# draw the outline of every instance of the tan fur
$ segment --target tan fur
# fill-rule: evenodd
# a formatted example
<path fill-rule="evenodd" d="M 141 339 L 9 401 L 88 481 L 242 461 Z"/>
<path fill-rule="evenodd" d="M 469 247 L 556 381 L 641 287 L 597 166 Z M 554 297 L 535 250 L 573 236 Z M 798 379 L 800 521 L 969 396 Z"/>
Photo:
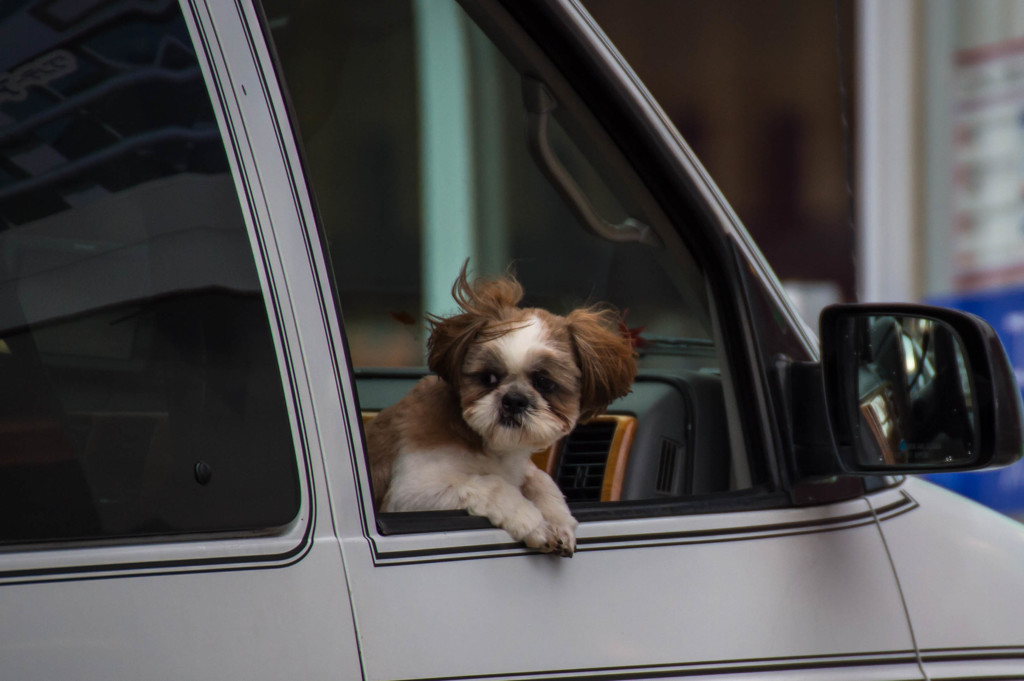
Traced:
<path fill-rule="evenodd" d="M 520 284 L 512 277 L 491 280 L 477 279 L 472 285 L 468 281 L 465 263 L 452 289 L 452 296 L 463 312 L 446 318 L 429 315 L 428 320 L 430 335 L 428 341 L 428 367 L 452 385 L 457 383 L 465 355 L 471 343 L 497 337 L 515 328 L 513 316 L 521 318 L 517 306 L 524 294 Z"/>
<path fill-rule="evenodd" d="M 631 343 L 623 338 L 617 330 L 619 316 L 614 310 L 591 307 L 572 311 L 567 318 L 569 333 L 574 345 L 582 375 L 581 398 L 581 421 L 588 421 L 601 413 L 610 402 L 628 392 L 636 373 L 635 353 Z"/>

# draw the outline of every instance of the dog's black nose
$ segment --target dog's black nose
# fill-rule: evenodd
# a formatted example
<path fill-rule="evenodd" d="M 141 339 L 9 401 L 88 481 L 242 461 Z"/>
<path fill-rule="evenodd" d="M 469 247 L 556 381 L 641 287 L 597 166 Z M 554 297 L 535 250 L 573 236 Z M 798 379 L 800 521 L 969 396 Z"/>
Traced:
<path fill-rule="evenodd" d="M 529 405 L 529 399 L 523 394 L 516 392 L 509 392 L 504 395 L 501 401 L 502 413 L 507 416 L 514 416 L 522 413 Z"/>

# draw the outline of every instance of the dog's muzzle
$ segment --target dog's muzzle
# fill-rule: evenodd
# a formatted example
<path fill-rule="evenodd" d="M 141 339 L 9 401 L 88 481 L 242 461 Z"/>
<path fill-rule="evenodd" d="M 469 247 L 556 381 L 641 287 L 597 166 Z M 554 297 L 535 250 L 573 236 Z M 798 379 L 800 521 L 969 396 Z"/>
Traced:
<path fill-rule="evenodd" d="M 501 398 L 499 413 L 502 425 L 509 427 L 517 427 L 522 424 L 523 416 L 530 406 L 529 398 L 518 392 L 510 391 Z"/>

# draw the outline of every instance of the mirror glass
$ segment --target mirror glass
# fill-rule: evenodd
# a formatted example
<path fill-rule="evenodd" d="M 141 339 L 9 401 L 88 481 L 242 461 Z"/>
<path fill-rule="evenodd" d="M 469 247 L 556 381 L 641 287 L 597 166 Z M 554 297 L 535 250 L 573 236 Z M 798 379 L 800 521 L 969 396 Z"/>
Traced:
<path fill-rule="evenodd" d="M 869 466 L 930 467 L 970 463 L 976 456 L 976 409 L 972 398 L 971 375 L 962 343 L 955 330 L 941 321 L 914 316 L 864 315 L 845 318 L 842 336 L 845 345 L 839 355 L 847 389 L 846 403 L 853 428 L 855 450 L 860 463 Z"/>

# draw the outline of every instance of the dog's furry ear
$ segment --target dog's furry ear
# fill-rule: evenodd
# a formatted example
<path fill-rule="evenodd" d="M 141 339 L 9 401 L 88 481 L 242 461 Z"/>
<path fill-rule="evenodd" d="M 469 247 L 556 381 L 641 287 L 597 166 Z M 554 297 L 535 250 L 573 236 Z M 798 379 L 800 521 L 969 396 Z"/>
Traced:
<path fill-rule="evenodd" d="M 508 318 L 509 312 L 515 309 L 523 297 L 523 288 L 511 273 L 499 279 L 478 278 L 470 285 L 467 274 L 468 260 L 463 266 L 452 288 L 452 296 L 463 312 L 447 317 L 427 315 L 430 334 L 427 345 L 429 368 L 452 386 L 458 386 L 460 372 L 467 352 L 472 343 L 477 340 L 489 340 L 508 332 L 511 328 L 493 327 L 484 332 L 489 323 L 502 321 Z"/>
<path fill-rule="evenodd" d="M 580 421 L 585 422 L 602 413 L 611 402 L 629 392 L 637 371 L 634 349 L 631 340 L 618 331 L 618 315 L 613 309 L 591 308 L 573 310 L 567 317 L 570 333 L 581 372 L 581 388 Z"/>

